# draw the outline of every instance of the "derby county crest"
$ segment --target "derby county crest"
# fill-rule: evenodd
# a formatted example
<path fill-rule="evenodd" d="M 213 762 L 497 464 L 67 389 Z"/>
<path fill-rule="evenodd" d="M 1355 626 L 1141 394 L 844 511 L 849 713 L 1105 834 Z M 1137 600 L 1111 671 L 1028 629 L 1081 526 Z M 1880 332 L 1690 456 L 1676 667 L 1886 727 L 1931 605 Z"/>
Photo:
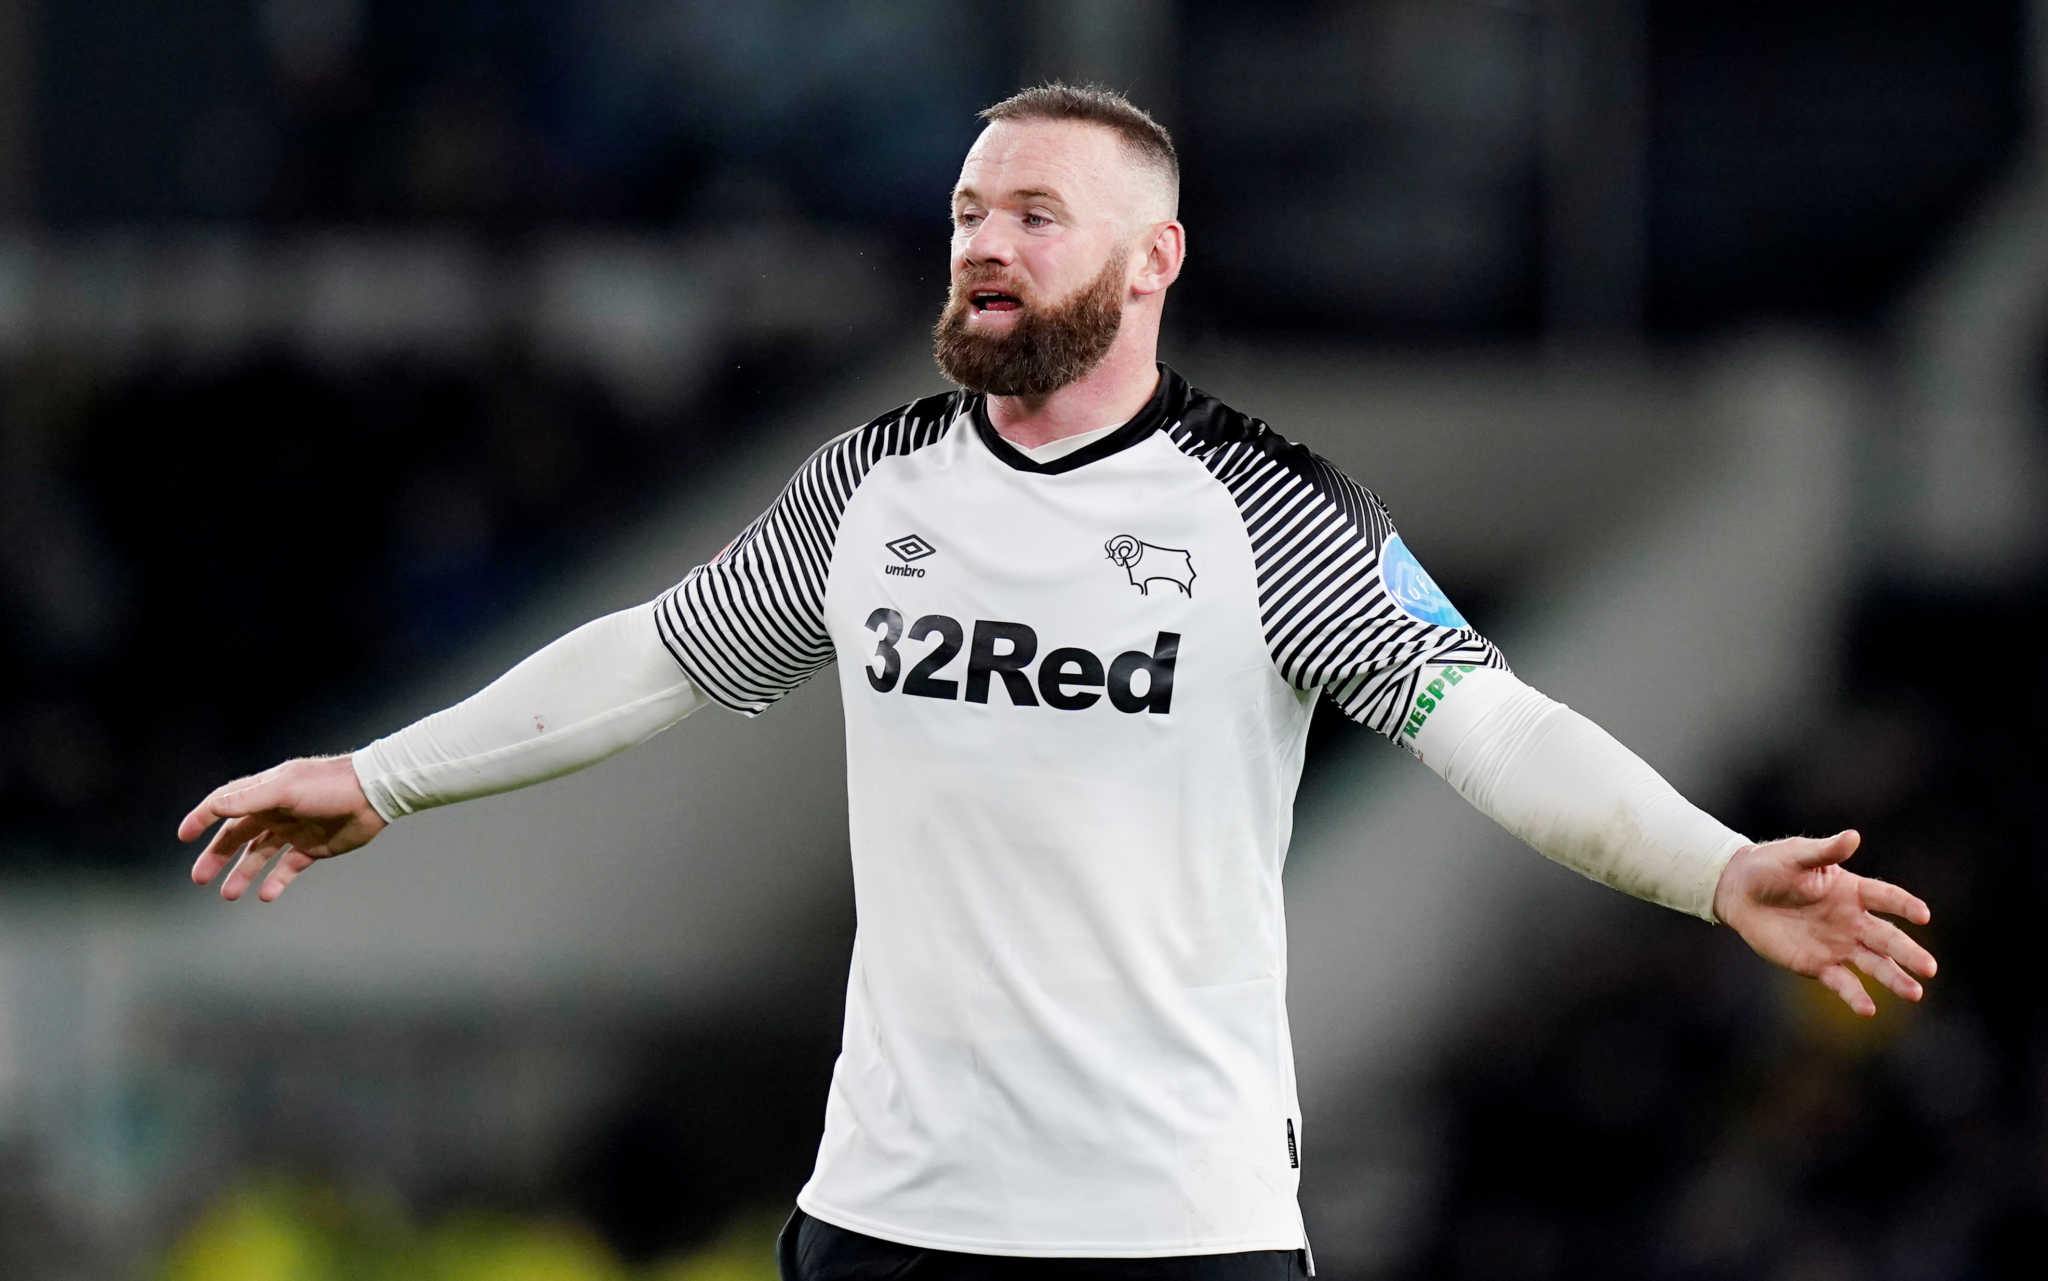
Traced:
<path fill-rule="evenodd" d="M 1120 534 L 1106 541 L 1107 558 L 1126 572 L 1130 582 L 1143 595 L 1149 595 L 1149 582 L 1164 581 L 1172 584 L 1191 597 L 1193 582 L 1196 576 L 1188 551 L 1149 544 L 1129 534 Z"/>

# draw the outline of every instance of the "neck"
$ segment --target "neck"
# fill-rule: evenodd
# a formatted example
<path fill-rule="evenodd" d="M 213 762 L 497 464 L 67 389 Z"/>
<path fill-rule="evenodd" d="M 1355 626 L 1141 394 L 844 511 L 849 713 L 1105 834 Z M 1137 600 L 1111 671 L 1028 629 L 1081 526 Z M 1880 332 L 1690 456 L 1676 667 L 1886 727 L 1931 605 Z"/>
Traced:
<path fill-rule="evenodd" d="M 1124 342 L 1120 339 L 1097 367 L 1086 376 L 1042 397 L 988 396 L 987 409 L 990 423 L 1003 438 L 1023 448 L 1034 448 L 1068 436 L 1124 422 L 1136 415 L 1153 396 L 1160 378 L 1156 363 L 1156 342 Z"/>

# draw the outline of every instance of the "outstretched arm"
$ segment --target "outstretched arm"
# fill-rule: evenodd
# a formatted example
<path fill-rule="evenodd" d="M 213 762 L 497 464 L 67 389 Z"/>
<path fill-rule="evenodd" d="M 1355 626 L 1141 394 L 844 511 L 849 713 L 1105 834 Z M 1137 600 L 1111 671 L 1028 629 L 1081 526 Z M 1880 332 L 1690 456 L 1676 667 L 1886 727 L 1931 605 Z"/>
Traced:
<path fill-rule="evenodd" d="M 180 822 L 179 839 L 190 842 L 225 818 L 192 867 L 193 881 L 205 885 L 233 864 L 219 891 L 227 899 L 237 899 L 280 853 L 258 896 L 271 902 L 314 861 L 361 847 L 393 820 L 422 809 L 522 787 L 580 769 L 643 741 L 705 705 L 706 699 L 661 644 L 650 606 L 640 604 L 586 624 L 535 653 L 477 694 L 347 756 L 293 760 L 217 788 Z"/>
<path fill-rule="evenodd" d="M 1879 912 L 1923 924 L 1930 918 L 1926 904 L 1897 886 L 1856 875 L 1839 866 L 1859 844 L 1857 833 L 1752 843 L 1692 805 L 1649 766 L 1592 722 L 1498 669 L 1430 673 L 1440 691 L 1413 742 L 1418 754 L 1474 805 L 1551 859 L 1624 892 L 1730 925 L 1760 956 L 1823 983 L 1857 1013 L 1870 1016 L 1877 1009 L 1852 970 L 1868 975 L 1905 1000 L 1917 1000 L 1936 967 L 1933 956 Z"/>
<path fill-rule="evenodd" d="M 392 820 L 420 809 L 521 787 L 584 767 L 636 744 L 714 700 L 735 711 L 757 715 L 832 661 L 835 653 L 822 611 L 837 518 L 861 477 L 881 457 L 930 444 L 946 432 L 952 414 L 930 414 L 932 402 L 920 400 L 820 446 L 765 511 L 717 555 L 656 601 L 595 620 L 542 649 L 471 698 L 344 757 L 291 761 L 215 790 L 179 826 L 181 840 L 195 840 L 216 820 L 225 820 L 193 866 L 193 879 L 206 885 L 232 863 L 220 893 L 234 900 L 281 854 L 258 895 L 269 902 L 314 861 L 360 847 Z"/>

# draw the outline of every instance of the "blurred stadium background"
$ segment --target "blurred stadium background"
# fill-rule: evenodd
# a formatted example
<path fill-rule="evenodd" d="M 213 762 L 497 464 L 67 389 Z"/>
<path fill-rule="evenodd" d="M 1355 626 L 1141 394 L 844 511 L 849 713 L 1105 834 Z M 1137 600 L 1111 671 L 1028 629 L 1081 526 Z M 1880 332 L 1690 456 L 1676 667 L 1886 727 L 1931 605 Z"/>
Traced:
<path fill-rule="evenodd" d="M 345 749 L 454 699 L 577 621 L 652 595 L 719 548 L 817 440 L 940 385 L 923 337 L 945 281 L 943 201 L 982 106 L 1039 77 L 1104 80 L 1158 113 L 1183 148 L 1191 262 L 1168 310 L 1167 360 L 1373 484 L 1437 576 L 1529 680 L 1605 723 L 1699 800 L 1754 835 L 1861 827 L 1860 867 L 1921 891 L 1944 972 L 1925 1003 L 1860 1023 L 1718 932 L 1588 886 L 1498 834 L 1398 752 L 1347 725 L 1319 726 L 1289 879 L 1307 1222 L 1327 1277 L 1925 1278 L 2039 1276 L 2048 1241 L 2048 1015 L 2037 984 L 2048 858 L 2041 833 L 2048 344 L 2048 5 L 1650 2 L 1220 3 L 409 0 L 0 2 L 0 1173 L 0 1274 L 8 1278 L 768 1278 L 767 1243 L 809 1166 L 833 1053 L 851 924 L 836 698 L 814 687 L 753 725 L 713 712 L 590 775 L 410 821 L 267 908 L 192 889 L 170 830 L 207 787 L 292 753 Z"/>

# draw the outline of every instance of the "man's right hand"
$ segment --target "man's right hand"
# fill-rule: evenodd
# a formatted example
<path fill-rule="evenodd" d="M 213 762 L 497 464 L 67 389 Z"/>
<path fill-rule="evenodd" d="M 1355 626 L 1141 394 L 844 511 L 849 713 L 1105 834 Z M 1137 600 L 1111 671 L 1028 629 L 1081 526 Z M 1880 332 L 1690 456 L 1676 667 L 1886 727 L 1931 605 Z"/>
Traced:
<path fill-rule="evenodd" d="M 214 790 L 179 824 L 178 839 L 190 843 L 217 820 L 226 819 L 194 863 L 191 874 L 195 884 L 208 885 L 230 863 L 236 865 L 219 887 L 223 898 L 236 901 L 274 856 L 283 853 L 258 892 L 260 901 L 274 901 L 312 862 L 361 847 L 388 825 L 369 804 L 348 756 L 294 759 L 255 775 L 232 781 Z"/>

